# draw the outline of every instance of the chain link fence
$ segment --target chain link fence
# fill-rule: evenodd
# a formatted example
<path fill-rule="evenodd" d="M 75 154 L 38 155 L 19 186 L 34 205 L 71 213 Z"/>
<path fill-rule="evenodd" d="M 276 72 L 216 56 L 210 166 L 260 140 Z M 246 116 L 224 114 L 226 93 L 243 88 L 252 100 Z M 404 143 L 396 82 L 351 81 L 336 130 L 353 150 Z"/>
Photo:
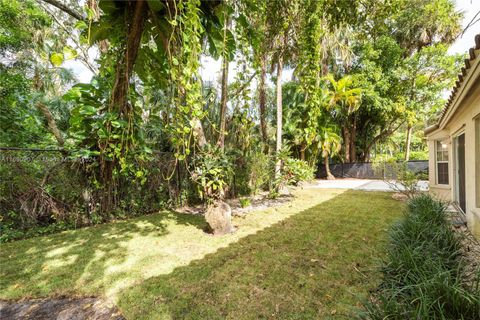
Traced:
<path fill-rule="evenodd" d="M 369 179 L 383 179 L 386 177 L 390 177 L 395 178 L 396 171 L 390 166 L 386 165 L 380 170 L 375 170 L 375 165 L 371 162 L 366 162 L 362 163 L 348 163 L 330 164 L 330 172 L 337 178 L 346 178 Z M 407 162 L 408 171 L 409 170 L 416 173 L 424 179 L 421 180 L 428 180 L 428 160 L 413 160 Z M 318 167 L 317 174 L 317 178 L 326 178 L 326 171 L 323 162 Z"/>

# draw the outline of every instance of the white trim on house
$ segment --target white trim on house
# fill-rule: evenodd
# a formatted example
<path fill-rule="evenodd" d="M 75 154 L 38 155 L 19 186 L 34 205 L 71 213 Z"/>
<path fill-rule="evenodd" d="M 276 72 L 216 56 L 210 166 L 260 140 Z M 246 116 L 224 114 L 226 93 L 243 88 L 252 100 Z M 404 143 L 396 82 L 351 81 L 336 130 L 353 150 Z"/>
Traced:
<path fill-rule="evenodd" d="M 450 153 L 448 149 L 448 144 L 445 151 L 447 152 L 447 159 L 449 160 L 438 160 L 438 151 L 439 153 L 438 147 L 438 143 L 443 144 L 441 143 L 446 143 L 445 140 L 440 139 L 436 139 L 435 142 L 434 146 L 435 150 L 435 179 L 436 185 L 441 186 L 450 186 L 450 177 L 448 173 L 450 170 L 450 161 L 451 157 Z M 440 183 L 439 181 L 438 166 L 439 163 L 446 163 L 447 165 L 447 183 Z"/>

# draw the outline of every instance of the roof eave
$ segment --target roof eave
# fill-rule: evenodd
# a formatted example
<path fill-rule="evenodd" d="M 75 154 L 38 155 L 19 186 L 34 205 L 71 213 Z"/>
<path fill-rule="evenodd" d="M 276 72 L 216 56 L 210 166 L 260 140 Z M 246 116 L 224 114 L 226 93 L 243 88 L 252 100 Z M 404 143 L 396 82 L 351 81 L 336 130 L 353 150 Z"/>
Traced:
<path fill-rule="evenodd" d="M 435 131 L 439 128 L 438 124 L 433 124 L 435 125 L 432 125 L 428 127 L 424 130 L 424 135 L 426 136 Z"/>
<path fill-rule="evenodd" d="M 478 75 L 480 59 L 479 58 L 480 54 L 479 49 L 480 51 L 480 34 L 475 35 L 475 46 L 469 50 L 469 59 L 465 59 L 465 66 L 462 68 L 454 87 L 436 125 L 437 127 L 433 129 L 434 125 L 424 130 L 426 135 L 434 131 L 439 128 L 444 128 L 454 113 L 465 96 L 465 94 L 471 86 L 477 75 Z"/>

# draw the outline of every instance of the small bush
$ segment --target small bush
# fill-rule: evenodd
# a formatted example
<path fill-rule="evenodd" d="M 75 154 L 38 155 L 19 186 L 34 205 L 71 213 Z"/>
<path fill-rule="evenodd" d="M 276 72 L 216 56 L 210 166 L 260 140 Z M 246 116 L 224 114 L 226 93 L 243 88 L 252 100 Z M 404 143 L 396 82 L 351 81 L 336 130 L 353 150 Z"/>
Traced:
<path fill-rule="evenodd" d="M 291 184 L 295 185 L 302 181 L 311 181 L 314 177 L 314 169 L 305 161 L 297 159 L 292 158 L 288 158 L 284 161 L 283 170 L 283 174 L 284 178 L 287 182 L 287 184 Z"/>
<path fill-rule="evenodd" d="M 407 196 L 408 198 L 412 198 L 419 194 L 419 188 L 418 183 L 421 177 L 419 174 L 409 169 L 407 162 L 397 162 L 392 159 L 387 160 L 379 160 L 373 163 L 373 168 L 375 175 L 383 177 L 384 182 L 389 185 L 390 189 L 403 194 Z"/>
<path fill-rule="evenodd" d="M 428 160 L 428 150 L 424 150 L 420 151 L 411 151 L 409 156 L 409 160 Z M 396 161 L 404 161 L 405 159 L 405 152 L 403 151 L 395 154 L 394 157 Z"/>
<path fill-rule="evenodd" d="M 390 232 L 390 242 L 387 248 L 387 256 L 382 268 L 383 280 L 378 291 L 374 295 L 371 302 L 366 305 L 367 311 L 363 318 L 372 319 L 480 319 L 480 289 L 478 282 L 474 284 L 465 284 L 462 275 L 464 266 L 461 256 L 461 238 L 453 231 L 445 213 L 445 204 L 432 198 L 428 195 L 420 195 L 409 201 L 407 212 L 403 220 L 394 226 Z"/>
<path fill-rule="evenodd" d="M 225 195 L 226 189 L 231 183 L 233 175 L 233 169 L 230 159 L 217 146 L 207 145 L 204 149 L 204 151 L 195 155 L 193 161 L 193 169 L 192 180 L 196 183 L 200 197 L 205 200 L 210 201 L 221 198 Z"/>
<path fill-rule="evenodd" d="M 249 196 L 257 193 L 262 190 L 268 189 L 269 183 L 274 177 L 274 162 L 271 156 L 265 155 L 261 149 L 260 149 L 244 154 L 234 154 L 234 180 L 232 186 L 234 193 L 230 196 Z"/>

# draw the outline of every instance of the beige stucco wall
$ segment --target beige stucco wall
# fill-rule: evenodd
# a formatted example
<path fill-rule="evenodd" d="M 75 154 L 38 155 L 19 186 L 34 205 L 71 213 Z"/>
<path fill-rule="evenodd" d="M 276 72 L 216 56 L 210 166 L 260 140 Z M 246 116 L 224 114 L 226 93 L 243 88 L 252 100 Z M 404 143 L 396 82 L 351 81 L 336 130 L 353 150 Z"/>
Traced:
<path fill-rule="evenodd" d="M 480 238 L 480 205 L 477 194 L 480 193 L 480 162 L 479 158 L 480 144 L 479 138 L 476 137 L 475 122 L 476 118 L 480 117 L 480 85 L 474 85 L 465 98 L 459 105 L 457 110 L 443 127 L 435 131 L 428 134 L 427 139 L 429 150 L 429 177 L 431 193 L 436 195 L 440 198 L 453 201 L 457 199 L 456 191 L 455 171 L 456 173 L 455 153 L 453 149 L 453 139 L 459 135 L 465 132 L 465 147 L 466 207 L 466 213 L 468 226 L 476 236 Z M 435 145 L 436 140 L 447 141 L 449 153 L 449 186 L 437 185 L 436 180 Z"/>

